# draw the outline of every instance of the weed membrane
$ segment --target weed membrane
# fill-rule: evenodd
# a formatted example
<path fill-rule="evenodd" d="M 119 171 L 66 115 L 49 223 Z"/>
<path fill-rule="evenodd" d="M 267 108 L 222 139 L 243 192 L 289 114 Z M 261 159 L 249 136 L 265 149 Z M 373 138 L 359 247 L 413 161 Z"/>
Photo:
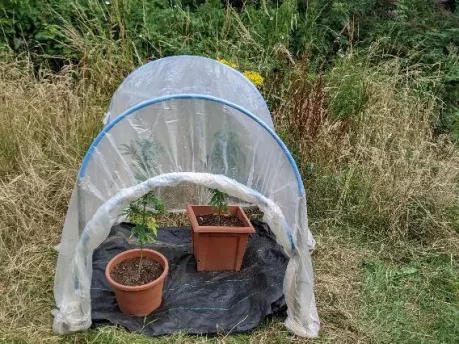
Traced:
<path fill-rule="evenodd" d="M 137 246 L 130 239 L 130 226 L 126 224 L 115 225 L 106 241 L 93 254 L 93 271 L 91 291 L 92 309 L 92 317 L 94 326 L 107 323 L 122 326 L 131 331 L 137 331 L 150 336 L 164 335 L 179 332 L 191 334 L 212 334 L 232 332 L 247 332 L 258 326 L 267 316 L 274 315 L 285 316 L 286 306 L 283 294 L 283 281 L 288 259 L 282 247 L 278 245 L 268 226 L 260 221 L 253 222 L 256 233 L 250 235 L 242 267 L 240 272 L 223 271 L 219 272 L 197 272 L 195 260 L 191 250 L 190 227 L 170 228 L 160 228 L 157 243 L 146 246 L 162 253 L 169 260 L 170 272 L 165 282 L 162 306 L 146 317 L 140 318 L 124 314 L 118 308 L 114 293 L 105 278 L 105 268 L 110 259 L 118 253 Z"/>

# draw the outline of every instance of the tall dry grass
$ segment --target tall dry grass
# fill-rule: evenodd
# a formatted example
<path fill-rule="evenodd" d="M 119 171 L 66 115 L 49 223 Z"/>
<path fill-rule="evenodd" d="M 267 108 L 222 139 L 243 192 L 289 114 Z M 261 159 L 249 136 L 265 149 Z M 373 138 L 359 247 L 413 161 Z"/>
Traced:
<path fill-rule="evenodd" d="M 337 116 L 333 113 L 336 81 L 331 78 L 324 84 L 321 77 L 310 78 L 300 85 L 294 80 L 285 93 L 289 100 L 276 116 L 278 128 L 283 128 L 285 138 L 297 155 L 307 188 L 309 210 L 313 220 L 336 225 L 352 235 L 364 235 L 374 239 L 394 241 L 407 240 L 425 244 L 455 236 L 454 229 L 458 222 L 455 210 L 459 201 L 459 148 L 445 136 L 433 136 L 433 124 L 440 111 L 437 99 L 430 94 L 417 92 L 416 78 L 401 71 L 396 63 L 375 68 L 370 68 L 347 57 L 344 63 L 331 72 L 333 78 L 340 80 L 340 114 L 348 112 L 346 116 Z M 307 62 L 302 62 L 296 69 L 307 79 Z M 346 102 L 350 104 L 347 109 L 342 110 Z M 346 85 L 346 79 L 353 81 Z"/>
<path fill-rule="evenodd" d="M 451 220 L 449 212 L 459 201 L 458 183 L 459 177 L 459 155 L 456 147 L 445 137 L 433 137 L 432 124 L 439 110 L 435 98 L 414 96 L 409 88 L 397 86 L 395 80 L 401 76 L 392 74 L 388 77 L 380 79 L 372 75 L 366 80 L 368 96 L 367 106 L 355 120 L 353 131 L 350 135 L 346 149 L 350 167 L 345 178 L 346 187 L 341 190 L 336 210 L 340 215 L 357 216 L 359 223 L 376 233 L 416 240 L 423 242 L 447 236 L 451 231 Z"/>
<path fill-rule="evenodd" d="M 58 243 L 70 190 L 73 186 L 82 155 L 99 128 L 104 108 L 98 105 L 99 91 L 91 86 L 75 80 L 74 70 L 68 69 L 57 75 L 39 72 L 37 76 L 27 58 L 16 58 L 9 55 L 2 57 L 0 64 L 0 216 L 0 318 L 0 338 L 33 338 L 33 333 L 50 332 L 51 309 L 55 254 L 52 247 Z"/>

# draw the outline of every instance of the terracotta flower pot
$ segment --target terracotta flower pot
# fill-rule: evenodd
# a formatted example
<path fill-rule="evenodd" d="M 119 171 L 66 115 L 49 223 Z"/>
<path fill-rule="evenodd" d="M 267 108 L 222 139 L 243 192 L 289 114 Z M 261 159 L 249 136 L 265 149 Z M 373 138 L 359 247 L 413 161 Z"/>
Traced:
<path fill-rule="evenodd" d="M 228 206 L 229 213 L 238 217 L 243 223 L 244 227 L 216 226 L 200 226 L 196 217 L 215 213 L 210 206 L 205 206 L 187 205 L 187 212 L 192 228 L 192 244 L 193 252 L 197 262 L 197 271 L 218 271 L 227 270 L 240 271 L 244 255 L 249 234 L 256 232 L 243 210 L 238 206 Z"/>
<path fill-rule="evenodd" d="M 114 290 L 119 307 L 122 312 L 138 316 L 146 316 L 159 307 L 162 301 L 162 297 L 164 281 L 168 273 L 168 261 L 163 255 L 156 251 L 148 249 L 143 249 L 143 257 L 147 257 L 153 259 L 161 264 L 164 270 L 160 277 L 155 280 L 143 285 L 135 286 L 128 286 L 118 283 L 112 279 L 111 272 L 115 266 L 128 259 L 140 257 L 140 249 L 133 249 L 122 252 L 111 259 L 106 268 L 105 273 L 106 278 L 112 286 Z"/>

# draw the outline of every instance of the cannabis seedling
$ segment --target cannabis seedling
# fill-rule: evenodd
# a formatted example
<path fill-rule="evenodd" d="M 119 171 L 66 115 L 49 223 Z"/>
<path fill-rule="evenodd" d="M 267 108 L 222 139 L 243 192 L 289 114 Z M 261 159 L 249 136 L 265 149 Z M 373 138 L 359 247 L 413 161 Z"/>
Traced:
<path fill-rule="evenodd" d="M 138 239 L 140 244 L 140 252 L 139 275 L 140 273 L 143 256 L 143 248 L 145 243 L 147 242 L 156 240 L 158 228 L 157 219 L 160 215 L 164 214 L 165 210 L 163 202 L 159 198 L 158 199 L 152 191 L 137 200 L 130 203 L 129 207 L 124 213 L 128 218 L 130 222 L 134 224 L 132 231 L 132 235 Z"/>
<path fill-rule="evenodd" d="M 226 212 L 228 211 L 227 198 L 228 197 L 226 193 L 222 192 L 217 189 L 211 189 L 211 193 L 212 195 L 209 204 L 217 213 L 218 215 L 218 219 L 220 225 L 221 223 L 221 215 Z"/>

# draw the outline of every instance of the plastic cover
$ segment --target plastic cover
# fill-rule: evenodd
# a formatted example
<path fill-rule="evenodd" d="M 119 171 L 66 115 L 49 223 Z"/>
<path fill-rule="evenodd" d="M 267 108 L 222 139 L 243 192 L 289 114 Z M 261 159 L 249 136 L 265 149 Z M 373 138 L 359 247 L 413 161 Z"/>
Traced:
<path fill-rule="evenodd" d="M 210 198 L 208 188 L 218 188 L 238 200 L 258 205 L 265 213 L 264 221 L 270 226 L 279 244 L 283 246 L 290 259 L 284 279 L 284 292 L 288 309 L 287 327 L 298 335 L 313 337 L 318 334 L 319 324 L 313 293 L 313 274 L 309 251 L 314 248 L 314 241 L 308 229 L 304 189 L 295 162 L 285 146 L 269 125 L 246 109 L 219 97 L 206 94 L 171 94 L 143 101 L 112 119 L 91 145 L 83 161 L 75 188 L 70 201 L 59 250 L 54 289 L 56 304 L 54 328 L 58 334 L 87 329 L 91 325 L 90 284 L 92 273 L 92 253 L 107 237 L 113 224 L 121 221 L 120 214 L 130 203 L 153 188 L 164 201 L 168 211 L 184 211 L 186 204 L 206 204 Z M 111 109 L 123 104 L 122 92 L 118 91 L 112 100 Z M 130 103 L 130 96 L 141 91 L 143 83 L 138 82 L 136 88 L 126 94 L 125 102 Z M 245 105 L 257 104 L 258 92 L 251 94 Z M 246 82 L 246 78 L 239 78 L 240 83 Z M 226 84 L 230 89 L 234 84 Z"/>
<path fill-rule="evenodd" d="M 224 64 L 210 58 L 183 55 L 185 56 L 172 56 L 156 60 L 142 66 L 129 75 L 122 83 L 114 94 L 105 118 L 106 125 L 125 111 L 144 101 L 163 96 L 177 94 L 197 94 L 214 96 L 239 105 L 258 117 L 270 127 L 274 128 L 269 110 L 264 99 L 256 87 L 240 72 Z"/>

